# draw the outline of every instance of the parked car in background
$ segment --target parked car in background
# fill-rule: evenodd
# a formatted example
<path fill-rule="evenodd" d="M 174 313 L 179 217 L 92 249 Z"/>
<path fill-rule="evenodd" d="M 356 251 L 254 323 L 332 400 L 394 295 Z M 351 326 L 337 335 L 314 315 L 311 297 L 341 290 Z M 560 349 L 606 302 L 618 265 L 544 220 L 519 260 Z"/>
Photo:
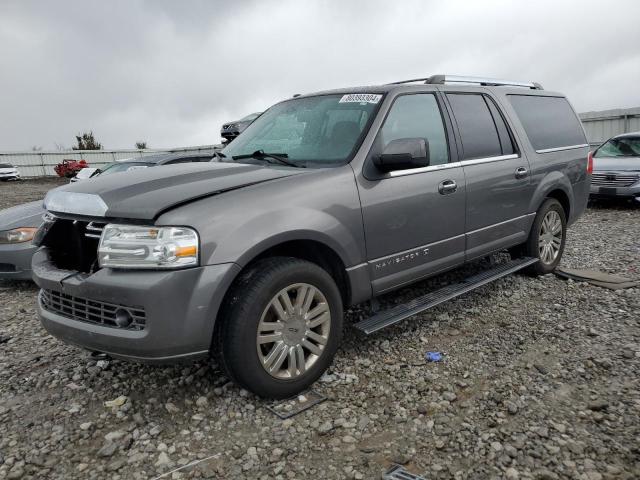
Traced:
<path fill-rule="evenodd" d="M 11 180 L 20 180 L 20 175 L 19 170 L 14 166 L 10 164 L 4 163 L 0 163 L 0 180 L 4 181 Z"/>
<path fill-rule="evenodd" d="M 593 169 L 590 194 L 592 198 L 623 198 L 632 199 L 640 202 L 640 132 L 634 132 L 615 136 L 607 141 L 595 150 L 592 155 Z"/>
<path fill-rule="evenodd" d="M 70 179 L 70 183 L 74 183 L 81 180 L 85 180 L 90 178 L 100 173 L 100 169 L 95 167 L 85 167 L 78 171 L 75 176 Z"/>
<path fill-rule="evenodd" d="M 223 124 L 222 128 L 220 133 L 223 138 L 223 143 L 227 143 L 232 141 L 250 125 L 254 120 L 260 116 L 262 112 L 257 112 L 248 115 L 236 121 Z"/>
<path fill-rule="evenodd" d="M 39 286 L 38 312 L 43 325 L 51 334 L 71 344 L 129 360 L 166 363 L 215 355 L 230 379 L 262 397 L 287 398 L 308 388 L 330 365 L 342 338 L 343 307 L 371 300 L 383 294 L 509 248 L 511 259 L 435 292 L 422 293 L 404 303 L 360 321 L 353 326 L 367 335 L 517 270 L 529 267 L 532 274 L 549 274 L 561 261 L 568 227 L 584 212 L 589 194 L 588 142 L 578 117 L 563 94 L 546 91 L 537 83 L 440 76 L 370 87 L 346 88 L 290 98 L 268 109 L 208 165 L 184 165 L 121 177 L 106 177 L 62 187 L 48 193 L 44 203 L 49 216 L 34 240 L 43 246 L 33 257 L 34 279 Z"/>
<path fill-rule="evenodd" d="M 6 279 L 27 280 L 31 279 L 31 259 L 37 248 L 31 242 L 36 231 L 43 222 L 42 218 L 45 211 L 42 206 L 42 201 L 37 201 L 16 206 L 0 211 L 0 279 Z M 88 178 L 117 173 L 126 172 L 164 165 L 194 162 L 210 162 L 214 154 L 214 150 L 205 150 L 197 152 L 166 153 L 118 161 L 109 164 L 101 169 L 84 168 L 77 173 L 94 171 Z M 77 181 L 83 179 L 76 176 L 71 181 Z"/>

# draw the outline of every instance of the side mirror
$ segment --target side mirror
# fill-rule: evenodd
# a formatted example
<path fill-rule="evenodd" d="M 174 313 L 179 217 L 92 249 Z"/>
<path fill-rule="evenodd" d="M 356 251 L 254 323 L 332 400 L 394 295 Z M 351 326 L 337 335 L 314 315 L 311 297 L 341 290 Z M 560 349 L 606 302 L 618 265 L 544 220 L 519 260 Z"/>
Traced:
<path fill-rule="evenodd" d="M 403 138 L 393 140 L 388 143 L 381 154 L 373 158 L 373 163 L 380 171 L 387 172 L 398 170 L 404 170 L 429 166 L 430 162 L 428 141 L 423 138 Z"/>

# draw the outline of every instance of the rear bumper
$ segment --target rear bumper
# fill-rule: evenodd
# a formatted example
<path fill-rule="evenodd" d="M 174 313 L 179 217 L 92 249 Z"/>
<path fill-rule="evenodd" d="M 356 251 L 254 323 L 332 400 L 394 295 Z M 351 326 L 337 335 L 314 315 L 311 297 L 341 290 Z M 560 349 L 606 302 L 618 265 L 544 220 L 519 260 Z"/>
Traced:
<path fill-rule="evenodd" d="M 39 295 L 38 311 L 42 324 L 49 333 L 65 342 L 90 350 L 106 353 L 113 357 L 149 363 L 166 363 L 203 357 L 209 354 L 216 316 L 227 289 L 240 268 L 234 264 L 224 264 L 172 271 L 118 271 L 110 269 L 103 269 L 91 275 L 60 271 L 51 265 L 45 248 L 34 254 L 33 263 L 34 279 L 40 288 L 64 293 L 79 299 L 113 304 L 145 310 L 146 324 L 143 330 L 131 330 L 87 321 L 71 314 L 45 309 Z"/>
<path fill-rule="evenodd" d="M 27 280 L 31 280 L 31 263 L 32 257 L 37 248 L 29 242 L 16 244 L 0 245 L 0 279 Z"/>

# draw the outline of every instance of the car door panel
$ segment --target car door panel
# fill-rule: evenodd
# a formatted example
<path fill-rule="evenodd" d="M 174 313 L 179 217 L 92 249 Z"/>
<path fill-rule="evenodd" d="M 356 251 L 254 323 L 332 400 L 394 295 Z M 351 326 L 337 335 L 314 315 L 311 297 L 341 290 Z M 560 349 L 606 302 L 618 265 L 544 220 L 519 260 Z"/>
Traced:
<path fill-rule="evenodd" d="M 393 104 L 370 152 L 370 157 L 358 180 L 367 248 L 367 262 L 372 282 L 373 293 L 378 294 L 463 263 L 465 244 L 464 232 L 465 224 L 465 181 L 463 168 L 456 160 L 455 149 L 451 152 L 451 130 L 441 100 L 433 93 L 399 95 Z M 372 156 L 378 154 L 386 141 L 403 137 L 424 136 L 429 144 L 432 164 L 427 167 L 396 171 L 385 175 L 372 169 Z M 394 107 L 409 109 L 421 104 L 424 111 L 417 117 L 410 111 L 406 116 L 412 126 L 407 127 L 401 115 L 393 117 Z M 420 126 L 421 120 L 430 126 L 423 132 L 413 124 Z M 424 98 L 415 95 L 429 96 Z"/>
<path fill-rule="evenodd" d="M 487 254 L 525 241 L 530 223 L 528 217 L 528 200 L 533 192 L 530 177 L 530 166 L 525 156 L 521 152 L 504 116 L 493 98 L 487 94 L 462 90 L 446 92 L 447 104 L 451 110 L 462 146 L 462 164 L 466 181 L 466 260 L 469 261 Z"/>

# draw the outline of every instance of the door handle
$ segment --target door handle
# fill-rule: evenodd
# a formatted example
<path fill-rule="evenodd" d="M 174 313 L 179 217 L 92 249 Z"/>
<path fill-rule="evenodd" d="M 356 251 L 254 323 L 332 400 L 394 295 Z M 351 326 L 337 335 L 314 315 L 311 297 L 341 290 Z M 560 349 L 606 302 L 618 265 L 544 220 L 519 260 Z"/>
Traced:
<path fill-rule="evenodd" d="M 528 174 L 528 170 L 524 167 L 518 167 L 515 171 L 515 178 L 520 179 L 525 178 Z"/>
<path fill-rule="evenodd" d="M 445 194 L 449 194 L 455 192 L 457 189 L 457 185 L 455 181 L 451 180 L 445 180 L 439 184 L 438 189 L 439 193 L 445 195 Z"/>

